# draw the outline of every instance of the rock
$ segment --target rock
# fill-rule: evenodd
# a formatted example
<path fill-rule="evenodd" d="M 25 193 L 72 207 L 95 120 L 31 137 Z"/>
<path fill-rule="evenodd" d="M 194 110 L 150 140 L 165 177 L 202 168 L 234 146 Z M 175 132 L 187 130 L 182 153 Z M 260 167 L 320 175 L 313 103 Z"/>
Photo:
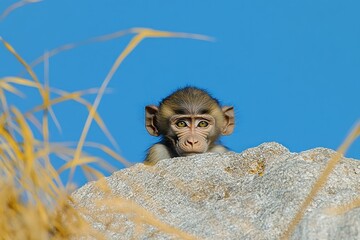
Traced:
<path fill-rule="evenodd" d="M 154 166 L 148 166 L 137 164 L 129 168 L 116 172 L 106 179 L 112 193 L 108 193 L 99 187 L 97 182 L 90 182 L 72 194 L 77 208 L 89 211 L 92 215 L 86 217 L 94 227 L 106 235 L 107 239 L 178 239 L 187 237 L 171 234 L 169 228 L 149 225 L 147 211 L 160 221 L 198 238 L 209 239 L 279 239 L 286 229 L 316 180 L 331 157 L 336 153 L 332 149 L 318 148 L 294 154 L 278 143 L 266 143 L 238 154 L 233 152 L 219 154 L 213 153 L 163 160 Z M 342 158 L 333 171 L 325 185 L 307 209 L 304 217 L 297 227 L 291 239 L 360 239 L 360 207 L 355 207 L 339 212 L 333 209 L 360 198 L 360 161 L 352 159 Z M 126 200 L 132 200 L 148 211 L 139 209 Z M 134 210 L 139 212 L 144 214 L 133 214 Z M 118 208 L 111 208 L 117 204 Z"/>

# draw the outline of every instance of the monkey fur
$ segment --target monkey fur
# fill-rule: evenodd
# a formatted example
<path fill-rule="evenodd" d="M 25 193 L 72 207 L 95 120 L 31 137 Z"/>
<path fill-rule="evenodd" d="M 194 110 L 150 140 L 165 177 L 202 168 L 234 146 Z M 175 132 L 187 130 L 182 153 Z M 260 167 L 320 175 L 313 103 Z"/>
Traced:
<path fill-rule="evenodd" d="M 149 105 L 145 107 L 145 126 L 150 135 L 155 136 L 160 136 L 161 140 L 149 148 L 144 164 L 153 165 L 160 160 L 170 158 L 209 152 L 226 152 L 229 150 L 218 142 L 220 135 L 229 135 L 233 132 L 235 125 L 234 110 L 232 106 L 220 106 L 219 102 L 204 90 L 193 87 L 186 87 L 176 91 L 161 101 L 159 106 Z"/>

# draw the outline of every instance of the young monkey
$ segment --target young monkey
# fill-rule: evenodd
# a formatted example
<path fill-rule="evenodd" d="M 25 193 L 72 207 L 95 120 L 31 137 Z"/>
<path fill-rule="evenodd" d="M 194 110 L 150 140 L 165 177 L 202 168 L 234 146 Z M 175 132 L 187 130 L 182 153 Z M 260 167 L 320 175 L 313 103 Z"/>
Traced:
<path fill-rule="evenodd" d="M 217 141 L 221 135 L 228 135 L 232 133 L 235 125 L 234 118 L 234 109 L 230 106 L 221 107 L 218 101 L 212 97 L 204 90 L 193 87 L 186 87 L 176 91 L 161 101 L 159 106 L 149 105 L 145 107 L 145 126 L 150 135 L 157 136 L 161 136 L 161 140 L 149 148 L 144 164 L 153 165 L 160 160 L 170 158 L 209 152 L 225 152 L 229 150 L 222 145 L 220 145 Z"/>

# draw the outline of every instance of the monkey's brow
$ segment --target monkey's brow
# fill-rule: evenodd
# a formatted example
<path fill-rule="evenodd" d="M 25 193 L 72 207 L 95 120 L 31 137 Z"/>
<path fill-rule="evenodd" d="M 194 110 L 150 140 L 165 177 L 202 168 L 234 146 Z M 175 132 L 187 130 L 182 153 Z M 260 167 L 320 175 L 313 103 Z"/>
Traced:
<path fill-rule="evenodd" d="M 177 121 L 183 119 L 204 119 L 211 122 L 212 121 L 214 121 L 214 117 L 208 114 L 194 114 L 196 115 L 190 114 L 175 114 L 177 115 L 173 115 L 170 119 L 171 122 Z"/>
<path fill-rule="evenodd" d="M 210 110 L 208 109 L 201 109 L 197 112 L 199 112 L 199 114 L 209 114 L 210 112 Z"/>
<path fill-rule="evenodd" d="M 179 114 L 180 115 L 188 113 L 188 111 L 184 109 L 178 109 L 174 110 L 175 114 Z"/>
<path fill-rule="evenodd" d="M 192 114 L 186 109 L 176 109 L 174 110 L 175 114 L 180 114 L 178 115 L 185 114 Z M 210 110 L 208 109 L 202 108 L 204 109 L 201 109 L 197 110 L 195 114 L 209 114 L 210 112 Z"/>

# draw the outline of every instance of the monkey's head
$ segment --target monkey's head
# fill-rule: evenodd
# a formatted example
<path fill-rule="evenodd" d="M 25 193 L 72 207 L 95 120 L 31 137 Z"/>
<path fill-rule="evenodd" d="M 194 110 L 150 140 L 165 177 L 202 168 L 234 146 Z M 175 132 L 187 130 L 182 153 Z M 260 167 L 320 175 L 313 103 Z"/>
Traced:
<path fill-rule="evenodd" d="M 233 107 L 227 106 L 221 107 L 218 101 L 209 95 L 206 91 L 192 87 L 186 87 L 178 90 L 169 96 L 163 99 L 158 106 L 152 105 L 146 106 L 145 110 L 146 120 L 146 128 L 149 133 L 154 136 L 162 136 L 167 145 L 179 156 L 185 156 L 200 153 L 205 153 L 216 141 L 220 135 L 228 135 L 232 133 L 234 129 L 234 111 Z"/>

